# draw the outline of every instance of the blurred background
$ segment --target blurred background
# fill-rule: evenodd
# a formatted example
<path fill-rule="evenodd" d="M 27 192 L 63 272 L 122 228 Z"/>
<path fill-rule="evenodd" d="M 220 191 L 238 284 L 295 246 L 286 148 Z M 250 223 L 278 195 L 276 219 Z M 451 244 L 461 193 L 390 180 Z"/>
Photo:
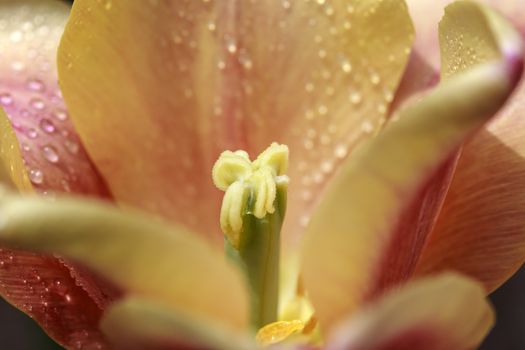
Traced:
<path fill-rule="evenodd" d="M 490 296 L 492 302 L 496 310 L 497 318 L 496 325 L 481 347 L 480 350 L 520 350 L 525 349 L 525 267 L 523 267 L 514 277 Z M 63 349 L 51 340 L 47 336 L 33 320 L 4 301 L 0 297 L 0 349 L 13 350 L 56 350 Z M 61 0 L 72 4 L 74 0 Z"/>

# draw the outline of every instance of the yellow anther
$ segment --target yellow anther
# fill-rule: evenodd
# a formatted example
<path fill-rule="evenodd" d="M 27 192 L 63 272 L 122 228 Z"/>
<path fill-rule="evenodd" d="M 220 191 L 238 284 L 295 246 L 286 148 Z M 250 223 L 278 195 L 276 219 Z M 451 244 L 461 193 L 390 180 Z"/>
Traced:
<path fill-rule="evenodd" d="M 291 336 L 302 332 L 305 326 L 304 322 L 300 320 L 293 320 L 291 321 L 279 321 L 271 323 L 261 328 L 258 332 L 256 336 L 256 340 L 260 345 L 265 346 L 275 344 L 281 342 L 285 340 Z"/>
<path fill-rule="evenodd" d="M 251 162 L 247 153 L 241 150 L 233 152 L 229 151 L 223 152 L 213 167 L 212 174 L 214 184 L 220 189 L 226 192 L 223 200 L 220 219 L 222 229 L 234 247 L 238 247 L 239 235 L 242 229 L 242 220 L 244 215 L 251 214 L 260 220 L 270 213 L 275 213 L 275 202 L 277 194 L 277 188 L 285 188 L 288 183 L 288 177 L 284 174 L 288 165 L 288 146 L 274 143 L 264 151 L 263 151 L 255 161 Z"/>
<path fill-rule="evenodd" d="M 224 151 L 216 162 L 212 170 L 212 178 L 216 187 L 224 191 L 226 191 L 231 184 L 249 176 L 252 172 L 252 164 L 246 152 L 242 151 L 230 152 L 232 151 Z"/>
<path fill-rule="evenodd" d="M 281 145 L 276 143 L 272 143 L 266 150 L 261 153 L 253 163 L 255 168 L 268 167 L 274 171 L 274 175 L 283 175 L 287 172 L 288 164 L 289 151 L 287 145 Z"/>

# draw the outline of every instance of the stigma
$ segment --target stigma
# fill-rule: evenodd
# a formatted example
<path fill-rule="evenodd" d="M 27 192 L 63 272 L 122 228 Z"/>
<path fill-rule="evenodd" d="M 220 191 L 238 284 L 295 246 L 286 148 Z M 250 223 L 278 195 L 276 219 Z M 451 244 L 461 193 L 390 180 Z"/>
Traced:
<path fill-rule="evenodd" d="M 288 167 L 289 150 L 286 145 L 273 143 L 255 159 L 251 161 L 247 153 L 241 150 L 235 151 L 224 151 L 219 157 L 212 170 L 212 178 L 216 187 L 225 192 L 222 203 L 220 217 L 220 225 L 221 229 L 234 248 L 239 248 L 240 235 L 243 229 L 245 215 L 251 215 L 258 219 L 263 219 L 269 214 L 273 214 L 276 209 L 276 200 L 278 192 L 286 191 L 290 179 L 285 174 Z"/>

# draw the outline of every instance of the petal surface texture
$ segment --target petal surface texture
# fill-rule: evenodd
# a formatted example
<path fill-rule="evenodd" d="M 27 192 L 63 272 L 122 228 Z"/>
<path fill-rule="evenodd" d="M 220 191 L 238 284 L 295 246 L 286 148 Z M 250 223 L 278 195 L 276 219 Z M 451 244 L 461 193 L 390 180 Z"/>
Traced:
<path fill-rule="evenodd" d="M 525 240 L 523 200 L 525 177 L 525 145 L 523 141 L 525 134 L 525 127 L 522 116 L 525 109 L 525 87 L 522 82 L 507 106 L 475 137 L 465 144 L 441 214 L 419 262 L 417 272 L 421 274 L 447 269 L 457 270 L 483 281 L 488 291 L 492 291 L 507 279 L 523 264 L 525 257 Z M 519 28 L 524 28 L 525 3 L 503 1 L 491 3 L 506 15 L 521 22 L 515 22 Z M 463 52 L 455 57 L 450 56 L 450 60 L 443 65 L 445 75 L 450 74 L 452 66 L 458 66 L 469 57 L 469 53 Z M 446 23 L 450 27 L 461 25 L 457 23 Z"/>
<path fill-rule="evenodd" d="M 248 339 L 248 333 L 236 333 L 221 327 L 221 325 L 214 324 L 174 310 L 168 306 L 154 301 L 133 297 L 129 297 L 111 307 L 106 314 L 101 324 L 101 328 L 105 331 L 109 339 L 120 349 L 174 349 L 233 349 L 237 350 L 244 349 L 248 350 L 257 348 L 253 341 Z"/>
<path fill-rule="evenodd" d="M 521 69 L 521 58 L 517 56 L 503 56 L 489 63 L 477 65 L 447 79 L 420 101 L 401 111 L 394 122 L 390 123 L 376 138 L 361 148 L 343 166 L 331 184 L 311 221 L 305 238 L 303 264 L 305 282 L 322 325 L 327 328 L 355 309 L 360 302 L 388 286 L 407 279 L 413 272 L 428 231 L 419 228 L 425 192 L 433 178 L 452 157 L 465 139 L 479 129 L 503 104 L 514 88 Z M 495 16 L 496 26 L 490 20 L 495 14 L 473 3 L 461 3 L 462 10 L 480 18 L 481 28 L 491 33 L 489 43 L 499 40 L 501 19 Z M 468 41 L 462 42 L 461 37 L 465 32 L 448 32 L 450 42 L 468 45 Z M 512 48 L 518 53 L 520 46 L 504 46 L 505 50 Z"/>
<path fill-rule="evenodd" d="M 474 281 L 459 275 L 449 273 L 411 282 L 398 289 L 392 291 L 374 303 L 366 306 L 355 315 L 337 328 L 326 346 L 326 350 L 403 350 L 414 349 L 437 350 L 460 350 L 477 348 L 492 326 L 494 319 L 493 311 L 486 299 L 483 287 Z"/>
<path fill-rule="evenodd" d="M 3 242 L 21 248 L 59 254 L 76 260 L 104 276 L 127 292 L 156 299 L 184 312 L 223 323 L 232 328 L 245 329 L 247 325 L 247 302 L 243 283 L 236 270 L 228 263 L 220 252 L 207 245 L 201 238 L 185 230 L 169 226 L 148 216 L 133 212 L 127 213 L 100 202 L 61 199 L 51 204 L 40 198 L 23 198 L 11 194 L 2 205 L 2 214 L 6 221 L 0 230 Z"/>
<path fill-rule="evenodd" d="M 413 31 L 405 3 L 399 0 L 369 1 L 269 1 L 111 1 L 96 2 L 79 0 L 75 4 L 59 52 L 59 74 L 71 115 L 92 157 L 120 203 L 135 206 L 182 223 L 200 232 L 214 233 L 220 241 L 217 222 L 220 199 L 210 180 L 211 168 L 219 153 L 226 149 L 246 149 L 253 157 L 274 141 L 290 145 L 292 156 L 289 175 L 293 178 L 287 228 L 282 231 L 292 235 L 300 230 L 300 221 L 304 222 L 318 192 L 340 162 L 360 140 L 368 138 L 384 121 L 386 112 L 407 60 Z"/>
<path fill-rule="evenodd" d="M 0 79 L 0 105 L 5 111 L 14 130 L 27 170 L 28 177 L 36 191 L 51 195 L 55 192 L 72 192 L 105 197 L 109 195 L 106 187 L 84 150 L 70 120 L 57 83 L 56 54 L 57 48 L 69 11 L 67 4 L 54 0 L 34 0 L 12 1 L 2 0 L 0 4 Z M 11 158 L 19 156 L 15 153 Z"/>
<path fill-rule="evenodd" d="M 23 192 L 37 191 L 45 195 L 70 191 L 104 197 L 108 195 L 107 190 L 83 149 L 69 119 L 57 85 L 56 50 L 69 10 L 67 5 L 59 1 L 10 1 L 2 0 L 0 6 L 0 160 L 16 188 Z M 0 294 L 9 302 L 36 320 L 52 338 L 67 348 L 106 348 L 106 342 L 97 327 L 105 301 L 109 298 L 88 275 L 64 263 L 62 259 L 4 248 L 0 249 Z"/>

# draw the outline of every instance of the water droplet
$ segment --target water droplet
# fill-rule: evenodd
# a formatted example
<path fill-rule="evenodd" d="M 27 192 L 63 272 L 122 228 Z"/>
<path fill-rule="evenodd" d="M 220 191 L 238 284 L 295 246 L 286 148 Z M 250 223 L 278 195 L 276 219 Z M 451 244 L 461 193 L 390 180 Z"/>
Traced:
<path fill-rule="evenodd" d="M 363 132 L 367 133 L 371 133 L 374 129 L 373 125 L 370 121 L 366 120 L 361 123 L 361 128 Z"/>
<path fill-rule="evenodd" d="M 12 104 L 13 103 L 13 99 L 11 95 L 8 93 L 4 93 L 0 94 L 0 104 L 5 107 L 6 107 Z"/>
<path fill-rule="evenodd" d="M 56 109 L 52 114 L 55 118 L 61 121 L 67 120 L 69 116 L 67 111 L 66 111 L 62 109 Z"/>
<path fill-rule="evenodd" d="M 350 94 L 350 102 L 355 105 L 359 104 L 362 100 L 362 95 L 358 92 L 352 92 L 354 93 Z"/>
<path fill-rule="evenodd" d="M 72 302 L 72 298 L 70 294 L 66 294 L 64 297 L 65 301 L 67 302 L 65 303 L 70 303 Z"/>
<path fill-rule="evenodd" d="M 62 178 L 61 183 L 62 187 L 65 192 L 71 192 L 71 188 L 67 180 L 63 179 Z"/>
<path fill-rule="evenodd" d="M 352 66 L 350 62 L 346 60 L 344 60 L 341 65 L 342 70 L 346 73 L 350 73 L 352 70 Z"/>
<path fill-rule="evenodd" d="M 226 65 L 226 63 L 224 61 L 220 60 L 217 65 L 217 67 L 221 70 L 225 69 Z"/>
<path fill-rule="evenodd" d="M 337 158 L 341 159 L 345 158 L 348 152 L 348 149 L 346 145 L 342 144 L 339 144 L 335 149 L 334 153 Z"/>
<path fill-rule="evenodd" d="M 14 43 L 17 43 L 21 41 L 23 37 L 23 33 L 20 31 L 15 31 L 11 33 L 9 37 L 10 41 Z"/>
<path fill-rule="evenodd" d="M 239 62 L 243 67 L 243 68 L 247 70 L 251 70 L 253 66 L 253 63 L 251 59 L 245 51 L 246 50 L 242 50 L 239 56 Z"/>
<path fill-rule="evenodd" d="M 216 30 L 216 26 L 215 22 L 211 21 L 208 24 L 208 29 L 213 32 L 214 31 Z"/>
<path fill-rule="evenodd" d="M 43 173 L 41 170 L 34 168 L 29 170 L 29 177 L 32 183 L 38 185 L 43 183 L 44 177 Z"/>
<path fill-rule="evenodd" d="M 370 76 L 370 82 L 375 85 L 378 85 L 379 84 L 381 80 L 379 75 L 376 73 L 372 73 Z"/>
<path fill-rule="evenodd" d="M 19 61 L 16 61 L 11 64 L 11 68 L 15 71 L 18 72 L 22 71 L 25 67 L 25 64 L 23 62 Z"/>
<path fill-rule="evenodd" d="M 27 82 L 27 86 L 28 90 L 37 92 L 41 92 L 45 90 L 45 85 L 41 80 L 37 79 L 29 79 Z"/>
<path fill-rule="evenodd" d="M 112 6 L 112 2 L 108 0 L 108 1 L 105 2 L 104 6 L 105 10 L 109 11 L 110 9 L 111 11 Z"/>
<path fill-rule="evenodd" d="M 45 108 L 45 104 L 43 100 L 39 98 L 34 98 L 30 100 L 30 106 L 37 110 L 42 110 Z"/>
<path fill-rule="evenodd" d="M 69 152 L 73 154 L 77 154 L 79 150 L 79 144 L 74 141 L 70 140 L 66 140 L 64 144 L 66 148 L 67 148 Z"/>
<path fill-rule="evenodd" d="M 233 54 L 237 52 L 237 46 L 235 41 L 231 36 L 227 35 L 226 37 L 225 35 L 225 42 L 227 51 L 231 54 Z"/>
<path fill-rule="evenodd" d="M 49 119 L 43 118 L 40 122 L 40 127 L 44 132 L 49 133 L 53 133 L 56 129 L 55 125 Z"/>
<path fill-rule="evenodd" d="M 305 149 L 309 150 L 313 149 L 313 142 L 311 140 L 307 139 L 308 140 L 305 140 L 303 144 Z"/>
<path fill-rule="evenodd" d="M 42 152 L 44 156 L 48 161 L 52 163 L 56 163 L 59 161 L 59 157 L 56 150 L 53 146 L 49 145 L 42 147 Z"/>
<path fill-rule="evenodd" d="M 27 136 L 32 139 L 35 139 L 38 135 L 38 131 L 33 128 L 29 128 L 27 131 Z"/>
<path fill-rule="evenodd" d="M 330 161 L 326 160 L 321 163 L 321 171 L 327 174 L 331 173 L 333 170 L 333 163 Z"/>
<path fill-rule="evenodd" d="M 309 82 L 310 83 L 305 84 L 305 90 L 308 92 L 313 92 L 315 88 L 315 85 L 313 83 Z"/>
<path fill-rule="evenodd" d="M 324 115 L 328 113 L 328 107 L 326 105 L 322 105 L 318 107 L 318 112 L 320 115 Z"/>

